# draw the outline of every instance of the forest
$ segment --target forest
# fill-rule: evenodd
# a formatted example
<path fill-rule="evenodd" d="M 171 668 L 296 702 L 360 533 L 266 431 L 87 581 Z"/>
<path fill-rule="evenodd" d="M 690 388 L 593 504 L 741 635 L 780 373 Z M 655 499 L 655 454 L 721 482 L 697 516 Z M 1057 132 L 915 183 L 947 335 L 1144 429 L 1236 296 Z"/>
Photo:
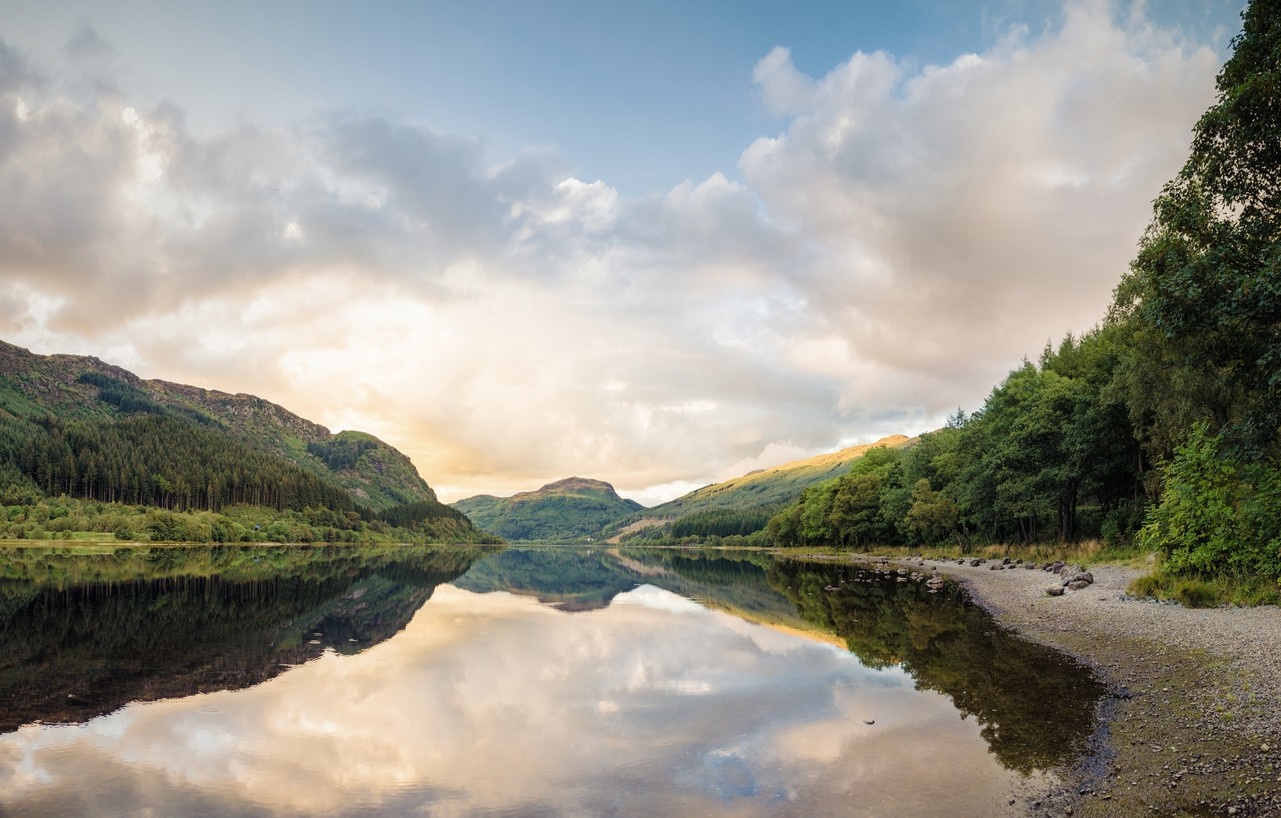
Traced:
<path fill-rule="evenodd" d="M 806 490 L 798 501 L 769 520 L 768 533 L 776 545 L 826 544 L 849 548 L 889 545 L 1072 543 L 1091 538 L 1158 551 L 1170 576 L 1281 578 L 1281 265 L 1281 5 L 1255 0 L 1243 14 L 1244 26 L 1216 80 L 1217 100 L 1195 124 L 1187 163 L 1159 194 L 1131 265 L 1114 290 L 1112 306 L 1096 329 L 1047 346 L 1035 362 L 1027 360 L 991 391 L 981 408 L 968 415 L 961 411 L 908 450 L 881 449 L 854 463 L 849 473 Z"/>
<path fill-rule="evenodd" d="M 35 369 L 0 378 L 0 538 L 28 540 L 94 538 L 120 541 L 229 543 L 234 542 L 491 542 L 497 539 L 477 530 L 463 514 L 436 501 L 433 494 L 401 456 L 368 436 L 350 432 L 302 444 L 264 426 L 253 432 L 231 428 L 225 420 L 197 407 L 159 403 L 137 385 L 93 370 L 76 375 L 65 366 L 25 353 L 16 359 Z M 49 399 L 49 384 L 60 380 L 66 389 L 92 388 L 80 402 Z M 363 476 L 368 470 L 385 479 L 376 482 Z M 365 493 L 360 497 L 343 483 L 353 483 Z"/>

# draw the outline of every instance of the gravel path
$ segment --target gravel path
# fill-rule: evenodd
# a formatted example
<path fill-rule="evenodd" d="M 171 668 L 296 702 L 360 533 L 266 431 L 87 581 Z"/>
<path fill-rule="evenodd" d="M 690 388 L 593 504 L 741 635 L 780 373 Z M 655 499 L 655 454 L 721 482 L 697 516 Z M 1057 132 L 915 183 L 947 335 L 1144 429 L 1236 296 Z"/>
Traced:
<path fill-rule="evenodd" d="M 1093 667 L 1114 693 L 1099 708 L 1100 723 L 1095 752 L 1076 769 L 1063 772 L 1065 784 L 1054 791 L 1023 798 L 1017 814 L 1097 816 L 1281 816 L 1281 611 L 1277 607 L 1196 609 L 1124 599 L 1126 587 L 1141 571 L 1115 566 L 1091 567 L 1095 584 L 1057 597 L 1047 596 L 1046 589 L 1059 583 L 1054 575 L 1020 566 L 992 571 L 990 562 L 974 568 L 967 562 L 925 560 L 925 567 L 938 569 L 963 583 L 976 601 L 1021 635 L 1061 649 Z M 920 570 L 920 559 L 909 562 Z"/>

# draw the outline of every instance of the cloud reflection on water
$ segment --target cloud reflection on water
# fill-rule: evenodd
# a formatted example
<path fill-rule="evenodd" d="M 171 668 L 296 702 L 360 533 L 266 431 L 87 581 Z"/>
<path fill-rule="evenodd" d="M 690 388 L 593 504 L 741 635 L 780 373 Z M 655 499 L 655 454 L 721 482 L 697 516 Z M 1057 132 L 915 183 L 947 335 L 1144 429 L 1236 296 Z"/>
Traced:
<path fill-rule="evenodd" d="M 431 815 L 602 815 L 921 814 L 932 802 L 956 814 L 983 814 L 994 810 L 1016 776 L 997 767 L 972 721 L 963 721 L 944 696 L 918 691 L 903 671 L 870 671 L 841 649 L 744 622 L 648 585 L 621 595 L 606 609 L 571 615 L 508 593 L 475 594 L 444 585 L 396 637 L 356 656 L 327 655 L 254 688 L 136 705 L 79 726 L 30 726 L 0 739 L 0 806 L 26 814 L 136 814 L 154 806 L 169 814 L 270 815 L 422 814 Z"/>

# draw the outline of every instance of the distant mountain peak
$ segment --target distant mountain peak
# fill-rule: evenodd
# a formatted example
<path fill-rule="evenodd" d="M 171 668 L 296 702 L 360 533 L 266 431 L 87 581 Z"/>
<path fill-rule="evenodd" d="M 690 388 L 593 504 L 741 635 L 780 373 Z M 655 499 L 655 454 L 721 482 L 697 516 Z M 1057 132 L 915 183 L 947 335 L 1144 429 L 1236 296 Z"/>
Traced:
<path fill-rule="evenodd" d="M 635 501 L 621 498 L 609 482 L 576 476 L 558 480 L 531 491 L 519 492 L 503 499 L 484 494 L 453 502 L 453 507 L 467 515 L 481 528 L 510 540 L 580 540 L 590 537 L 617 519 L 641 511 L 644 507 Z"/>
<path fill-rule="evenodd" d="M 599 492 L 612 497 L 618 497 L 616 490 L 610 483 L 594 479 L 577 477 L 576 476 L 559 480 L 545 485 L 530 494 L 540 494 L 575 491 Z"/>

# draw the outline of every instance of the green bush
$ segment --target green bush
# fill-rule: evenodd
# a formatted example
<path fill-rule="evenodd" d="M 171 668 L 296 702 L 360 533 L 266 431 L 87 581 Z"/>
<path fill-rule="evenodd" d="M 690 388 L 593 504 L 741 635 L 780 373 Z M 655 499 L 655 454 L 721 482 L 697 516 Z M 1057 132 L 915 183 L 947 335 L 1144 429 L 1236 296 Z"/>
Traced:
<path fill-rule="evenodd" d="M 1138 538 L 1141 545 L 1161 551 L 1165 557 L 1164 569 L 1176 575 L 1233 575 L 1256 574 L 1271 578 L 1281 577 L 1281 519 L 1274 513 L 1281 495 L 1281 470 L 1271 464 L 1244 461 L 1230 452 L 1220 435 L 1211 435 L 1205 423 L 1196 425 L 1186 443 L 1177 448 L 1175 459 L 1166 470 L 1160 503 L 1152 508 Z"/>

